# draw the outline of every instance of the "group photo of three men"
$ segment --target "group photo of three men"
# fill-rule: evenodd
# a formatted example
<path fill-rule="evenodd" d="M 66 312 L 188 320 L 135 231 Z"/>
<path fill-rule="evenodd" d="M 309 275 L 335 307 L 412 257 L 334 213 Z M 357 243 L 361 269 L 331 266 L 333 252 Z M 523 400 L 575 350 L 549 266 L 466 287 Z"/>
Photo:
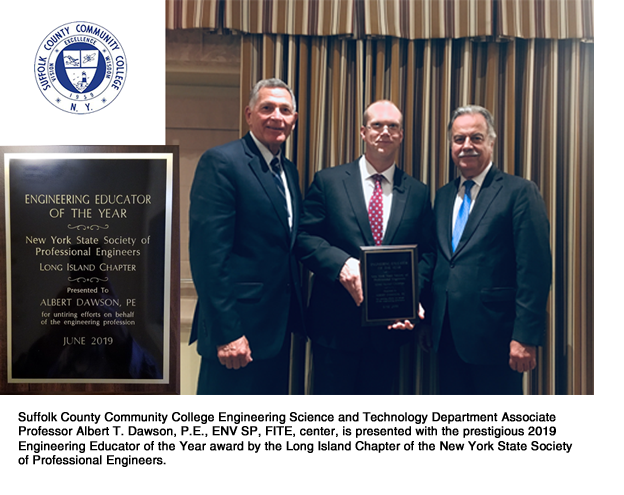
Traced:
<path fill-rule="evenodd" d="M 296 99 L 290 87 L 279 79 L 265 79 L 253 86 L 244 114 L 249 130 L 241 139 L 207 150 L 199 161 L 191 189 L 189 239 L 191 271 L 198 297 L 190 336 L 201 356 L 197 394 L 288 394 L 291 333 L 300 333 L 311 340 L 313 368 L 312 393 L 321 395 L 394 394 L 401 346 L 416 337 L 422 349 L 436 353 L 439 394 L 523 394 L 522 375 L 536 367 L 536 348 L 543 342 L 552 269 L 548 219 L 544 202 L 535 183 L 504 172 L 492 161 L 496 135 L 493 117 L 487 109 L 474 105 L 458 107 L 450 117 L 447 131 L 451 157 L 458 177 L 436 191 L 433 206 L 428 186 L 398 168 L 396 158 L 403 141 L 403 116 L 395 104 L 387 100 L 372 101 L 364 112 L 360 134 L 365 152 L 351 162 L 318 171 L 303 197 L 297 167 L 284 156 L 284 145 L 298 119 Z M 418 245 L 418 284 L 422 303 L 418 318 L 376 326 L 362 326 L 363 287 L 359 259 L 362 246 Z M 301 265 L 313 274 L 310 296 L 302 293 Z"/>

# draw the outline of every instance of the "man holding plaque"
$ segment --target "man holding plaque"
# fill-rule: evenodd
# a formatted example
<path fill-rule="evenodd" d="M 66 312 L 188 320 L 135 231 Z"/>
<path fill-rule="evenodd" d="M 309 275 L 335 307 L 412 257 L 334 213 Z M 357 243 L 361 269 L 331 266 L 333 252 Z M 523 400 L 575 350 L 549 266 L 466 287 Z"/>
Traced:
<path fill-rule="evenodd" d="M 438 352 L 440 394 L 522 394 L 522 373 L 536 367 L 536 348 L 542 340 L 546 318 L 546 306 L 551 280 L 551 255 L 549 243 L 549 225 L 543 200 L 535 184 L 525 179 L 504 173 L 491 162 L 496 137 L 492 116 L 484 107 L 466 106 L 455 110 L 448 127 L 452 158 L 460 174 L 458 178 L 441 188 L 436 194 L 434 212 L 436 227 L 437 255 L 433 277 L 433 305 L 432 318 L 433 344 Z"/>
<path fill-rule="evenodd" d="M 244 114 L 250 130 L 243 138 L 207 151 L 200 159 L 191 190 L 190 223 L 190 263 L 198 298 L 190 342 L 198 340 L 198 351 L 202 357 L 198 388 L 199 394 L 288 394 L 290 343 L 290 332 L 302 330 L 303 322 L 298 263 L 293 254 L 301 201 L 297 169 L 283 154 L 282 145 L 290 134 L 297 120 L 296 103 L 291 89 L 279 79 L 261 80 L 253 89 Z"/>
<path fill-rule="evenodd" d="M 389 394 L 395 392 L 394 383 L 397 374 L 400 345 L 412 337 L 413 321 L 398 321 L 393 325 L 362 326 L 362 309 L 363 295 L 359 261 L 361 248 L 366 246 L 417 245 L 420 259 L 432 257 L 431 242 L 432 215 L 428 188 L 395 166 L 395 157 L 403 139 L 402 114 L 392 102 L 383 100 L 374 103 L 365 110 L 360 134 L 365 144 L 365 154 L 353 162 L 320 171 L 315 176 L 305 198 L 296 251 L 303 264 L 314 273 L 314 277 L 308 316 L 308 333 L 312 341 L 314 372 L 314 394 Z"/>

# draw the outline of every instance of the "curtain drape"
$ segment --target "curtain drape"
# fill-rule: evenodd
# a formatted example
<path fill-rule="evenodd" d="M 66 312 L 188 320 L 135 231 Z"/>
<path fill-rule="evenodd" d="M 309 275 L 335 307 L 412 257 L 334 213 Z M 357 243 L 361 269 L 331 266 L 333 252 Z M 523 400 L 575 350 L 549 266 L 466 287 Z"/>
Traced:
<path fill-rule="evenodd" d="M 245 107 L 252 83 L 264 77 L 279 77 L 291 85 L 298 99 L 299 121 L 285 153 L 298 164 L 302 191 L 306 190 L 316 171 L 350 161 L 363 152 L 359 131 L 363 111 L 370 102 L 383 98 L 392 100 L 404 114 L 405 133 L 397 165 L 428 185 L 433 199 L 436 190 L 455 177 L 446 136 L 446 125 L 453 109 L 463 104 L 480 104 L 494 114 L 498 137 L 494 152 L 495 163 L 506 172 L 534 180 L 543 194 L 551 226 L 551 244 L 554 260 L 552 289 L 548 304 L 547 340 L 539 351 L 537 369 L 526 376 L 526 391 L 535 394 L 593 394 L 593 43 L 593 2 L 586 0 L 564 0 L 545 2 L 537 0 L 347 0 L 340 2 L 285 0 L 213 0 L 200 2 L 182 1 L 168 2 L 168 27 L 197 27 L 233 30 L 242 33 L 241 64 L 241 106 Z M 435 358 L 412 346 L 403 349 L 399 391 L 403 393 L 436 393 Z M 295 347 L 293 365 L 297 377 L 303 376 L 306 359 L 302 346 Z M 295 383 L 292 391 L 301 392 L 301 385 Z M 241 119 L 241 132 L 247 131 Z"/>
<path fill-rule="evenodd" d="M 408 39 L 455 38 L 486 36 L 526 38 L 577 39 L 593 39 L 593 0 L 340 0 L 166 0 L 167 29 L 204 28 L 214 30 L 223 29 L 252 34 L 276 34 L 322 36 L 347 36 L 358 38 L 369 36 L 389 36 Z"/>

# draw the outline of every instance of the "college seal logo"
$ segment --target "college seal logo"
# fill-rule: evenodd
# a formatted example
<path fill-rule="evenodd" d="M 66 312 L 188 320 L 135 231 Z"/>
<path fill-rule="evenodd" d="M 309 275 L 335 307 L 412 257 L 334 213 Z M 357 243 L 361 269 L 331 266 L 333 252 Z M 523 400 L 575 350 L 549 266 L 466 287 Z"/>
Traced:
<path fill-rule="evenodd" d="M 62 25 L 48 34 L 40 45 L 36 55 L 34 71 L 38 88 L 46 99 L 56 107 L 68 113 L 83 114 L 93 113 L 109 105 L 121 92 L 127 77 L 127 62 L 123 48 L 115 36 L 108 30 L 94 23 L 80 21 Z"/>

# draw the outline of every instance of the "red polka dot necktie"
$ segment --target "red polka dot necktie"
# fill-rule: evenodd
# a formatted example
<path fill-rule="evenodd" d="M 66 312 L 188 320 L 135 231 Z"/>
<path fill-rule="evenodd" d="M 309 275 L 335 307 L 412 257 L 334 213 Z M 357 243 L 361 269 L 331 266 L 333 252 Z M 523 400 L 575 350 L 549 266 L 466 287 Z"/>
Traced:
<path fill-rule="evenodd" d="M 372 175 L 372 177 L 375 182 L 374 190 L 368 206 L 368 210 L 369 220 L 375 245 L 381 245 L 383 234 L 383 196 L 381 183 L 383 179 L 383 175 L 379 174 Z"/>

